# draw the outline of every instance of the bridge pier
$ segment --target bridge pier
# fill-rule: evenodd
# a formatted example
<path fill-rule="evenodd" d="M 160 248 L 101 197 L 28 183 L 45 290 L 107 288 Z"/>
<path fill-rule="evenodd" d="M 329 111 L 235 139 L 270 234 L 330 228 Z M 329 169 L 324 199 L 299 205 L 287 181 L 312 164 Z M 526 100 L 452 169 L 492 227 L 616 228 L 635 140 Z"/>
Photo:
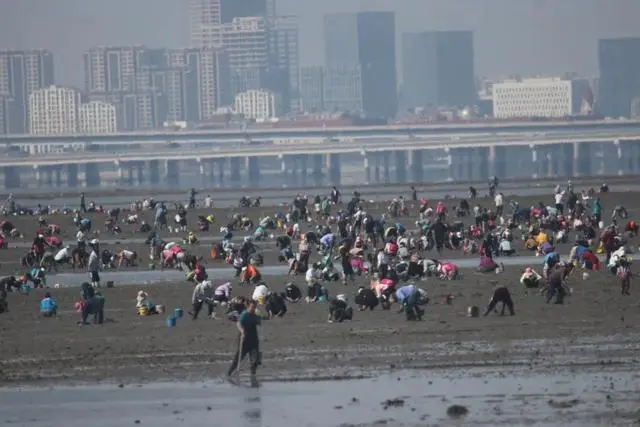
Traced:
<path fill-rule="evenodd" d="M 69 164 L 66 166 L 67 180 L 68 187 L 73 188 L 77 188 L 78 186 L 79 178 L 78 180 L 79 170 L 78 164 Z"/>
<path fill-rule="evenodd" d="M 594 155 L 593 148 L 591 143 L 579 143 L 575 142 L 577 143 L 573 143 L 573 155 L 574 153 L 573 161 L 574 165 L 573 168 L 575 177 L 587 176 L 592 175 L 594 159 L 591 157 Z"/>
<path fill-rule="evenodd" d="M 238 157 L 231 157 L 230 160 L 230 178 L 231 182 L 235 183 L 239 183 L 241 180 L 241 169 L 240 158 Z"/>
<path fill-rule="evenodd" d="M 303 186 L 304 188 L 307 184 L 308 164 L 308 155 L 306 154 L 299 154 L 301 155 L 297 155 L 297 158 L 299 166 L 300 175 L 299 184 Z"/>
<path fill-rule="evenodd" d="M 469 171 L 471 159 L 469 149 L 461 148 L 455 148 L 451 149 L 447 148 L 445 150 L 448 154 L 447 158 L 448 168 L 448 181 L 469 181 Z"/>
<path fill-rule="evenodd" d="M 330 154 L 327 156 L 328 166 L 328 172 L 330 184 L 334 186 L 340 186 L 341 182 L 341 173 L 340 154 Z"/>
<path fill-rule="evenodd" d="M 401 183 L 407 183 L 407 152 L 398 150 L 400 151 L 395 151 L 395 168 L 396 182 Z"/>
<path fill-rule="evenodd" d="M 312 154 L 312 173 L 314 185 L 318 186 L 322 185 L 323 175 L 323 156 L 320 154 Z"/>
<path fill-rule="evenodd" d="M 86 187 L 100 187 L 101 185 L 100 165 L 97 163 L 87 163 L 85 166 L 85 183 Z"/>
<path fill-rule="evenodd" d="M 374 163 L 373 178 L 373 179 L 375 183 L 379 183 L 381 179 L 381 167 L 382 163 L 383 153 L 379 152 L 374 152 L 376 153 L 372 153 Z"/>
<path fill-rule="evenodd" d="M 165 181 L 170 187 L 179 188 L 180 182 L 180 173 L 179 162 L 176 160 L 165 160 L 165 169 L 166 173 L 165 177 Z"/>
<path fill-rule="evenodd" d="M 507 147 L 491 146 L 489 150 L 489 165 L 490 176 L 494 176 L 499 179 L 503 179 L 507 178 Z"/>
<path fill-rule="evenodd" d="M 62 173 L 63 167 L 61 166 L 56 166 L 53 168 L 53 172 L 55 175 L 55 187 L 57 188 L 61 188 L 63 184 Z"/>
<path fill-rule="evenodd" d="M 158 160 L 151 160 L 148 162 L 149 174 L 149 181 L 151 185 L 155 187 L 159 185 L 161 180 L 160 177 L 160 161 Z"/>
<path fill-rule="evenodd" d="M 5 166 L 4 169 L 4 183 L 5 189 L 17 189 L 21 187 L 21 181 L 20 168 L 16 166 Z"/>
<path fill-rule="evenodd" d="M 216 162 L 218 166 L 218 184 L 221 188 L 222 187 L 224 186 L 224 182 L 225 174 L 224 175 L 225 163 L 226 163 L 225 159 L 218 159 Z"/>
<path fill-rule="evenodd" d="M 144 185 L 145 181 L 144 170 L 145 162 L 141 161 L 140 162 L 136 162 L 135 166 L 135 170 L 137 173 L 136 181 L 133 183 L 137 183 L 139 186 Z"/>
<path fill-rule="evenodd" d="M 382 163 L 383 181 L 388 184 L 391 180 L 390 175 L 390 152 L 380 152 L 379 155 L 382 156 Z"/>
<path fill-rule="evenodd" d="M 363 150 L 361 153 L 363 161 L 363 166 L 365 173 L 365 181 L 367 184 L 371 183 L 371 173 L 370 158 L 370 154 Z"/>
<path fill-rule="evenodd" d="M 251 187 L 257 188 L 261 186 L 261 181 L 260 183 L 261 176 L 260 161 L 260 157 L 252 156 L 247 158 L 248 180 Z"/>
<path fill-rule="evenodd" d="M 415 183 L 419 183 L 424 181 L 424 175 L 423 160 L 424 150 L 413 150 L 409 152 L 410 158 L 409 162 L 411 171 L 411 181 Z"/>

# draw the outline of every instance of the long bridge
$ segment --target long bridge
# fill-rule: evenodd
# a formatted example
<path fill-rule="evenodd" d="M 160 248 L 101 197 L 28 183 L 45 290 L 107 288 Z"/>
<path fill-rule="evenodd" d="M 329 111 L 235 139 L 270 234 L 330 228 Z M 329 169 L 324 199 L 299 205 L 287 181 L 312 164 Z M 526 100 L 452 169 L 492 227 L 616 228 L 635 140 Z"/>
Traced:
<path fill-rule="evenodd" d="M 199 175 L 203 186 L 220 185 L 224 180 L 237 185 L 245 180 L 252 186 L 265 186 L 265 177 L 277 173 L 293 185 L 306 185 L 307 179 L 317 185 L 327 183 L 341 184 L 344 164 L 356 162 L 362 174 L 362 182 L 422 182 L 431 168 L 438 168 L 440 180 L 465 181 L 483 180 L 492 175 L 504 178 L 603 175 L 630 175 L 640 173 L 640 131 L 597 128 L 589 131 L 520 133 L 446 134 L 423 137 L 358 139 L 337 142 L 323 139 L 304 144 L 284 145 L 262 144 L 227 144 L 202 148 L 168 147 L 151 147 L 117 153 L 104 151 L 49 154 L 45 156 L 11 157 L 0 158 L 0 166 L 4 171 L 4 186 L 8 189 L 22 188 L 24 178 L 34 180 L 39 187 L 96 187 L 101 185 L 103 175 L 115 174 L 118 182 L 131 185 L 180 186 L 181 176 L 189 173 Z"/>

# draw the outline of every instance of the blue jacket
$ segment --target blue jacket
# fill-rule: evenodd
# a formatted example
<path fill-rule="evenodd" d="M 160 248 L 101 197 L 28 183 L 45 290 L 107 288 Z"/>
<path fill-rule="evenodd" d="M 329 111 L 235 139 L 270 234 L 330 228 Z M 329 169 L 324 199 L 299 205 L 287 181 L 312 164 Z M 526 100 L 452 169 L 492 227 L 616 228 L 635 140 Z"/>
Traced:
<path fill-rule="evenodd" d="M 53 313 L 57 311 L 57 304 L 53 298 L 49 297 L 45 298 L 43 298 L 40 302 L 40 312 L 44 314 L 45 313 Z"/>

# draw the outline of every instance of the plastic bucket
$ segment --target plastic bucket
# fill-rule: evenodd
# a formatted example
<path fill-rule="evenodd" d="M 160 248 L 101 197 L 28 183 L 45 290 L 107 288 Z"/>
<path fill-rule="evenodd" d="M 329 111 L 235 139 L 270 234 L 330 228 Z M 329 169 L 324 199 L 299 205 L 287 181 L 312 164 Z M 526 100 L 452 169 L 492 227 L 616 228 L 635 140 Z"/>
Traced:
<path fill-rule="evenodd" d="M 183 317 L 183 309 L 181 308 L 176 308 L 174 311 L 174 318 L 179 319 Z"/>
<path fill-rule="evenodd" d="M 174 317 L 170 317 L 166 319 L 166 324 L 168 328 L 175 327 L 177 322 L 177 319 Z"/>
<path fill-rule="evenodd" d="M 31 291 L 31 287 L 27 284 L 20 285 L 19 292 L 24 295 L 29 295 Z"/>

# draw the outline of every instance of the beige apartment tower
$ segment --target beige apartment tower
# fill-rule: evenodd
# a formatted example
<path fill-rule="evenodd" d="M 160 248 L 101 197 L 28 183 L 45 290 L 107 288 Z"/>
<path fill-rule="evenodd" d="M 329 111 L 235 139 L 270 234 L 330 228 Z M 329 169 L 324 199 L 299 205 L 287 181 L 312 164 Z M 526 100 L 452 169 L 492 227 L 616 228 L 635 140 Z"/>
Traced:
<path fill-rule="evenodd" d="M 32 92 L 29 96 L 29 119 L 30 133 L 34 135 L 48 135 L 71 134 L 77 132 L 78 126 L 78 116 L 79 94 L 76 90 L 68 88 L 53 86 L 37 90 Z"/>

